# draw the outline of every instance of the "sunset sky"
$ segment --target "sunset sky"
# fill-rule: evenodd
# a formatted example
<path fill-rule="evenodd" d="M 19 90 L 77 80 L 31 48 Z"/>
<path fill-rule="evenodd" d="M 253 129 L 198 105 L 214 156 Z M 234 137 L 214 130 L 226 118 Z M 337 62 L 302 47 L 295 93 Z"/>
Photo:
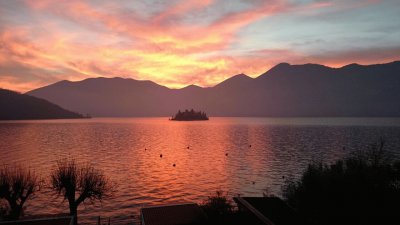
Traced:
<path fill-rule="evenodd" d="M 336 67 L 355 62 L 362 64 L 383 63 L 400 59 L 400 1 L 396 0 L 258 0 L 213 0 L 89 1 L 38 1 L 0 0 L 0 87 L 23 92 L 62 80 L 76 81 L 91 77 L 122 77 L 152 81 L 171 88 L 178 88 L 193 84 L 205 87 L 214 85 L 238 73 L 243 73 L 255 77 L 281 62 L 296 64 L 309 63 L 318 63 Z"/>

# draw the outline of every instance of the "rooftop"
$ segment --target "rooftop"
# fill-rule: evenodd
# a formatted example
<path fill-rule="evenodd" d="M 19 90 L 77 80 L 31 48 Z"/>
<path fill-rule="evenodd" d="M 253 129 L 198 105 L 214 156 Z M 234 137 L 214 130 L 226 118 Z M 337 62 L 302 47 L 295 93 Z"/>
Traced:
<path fill-rule="evenodd" d="M 234 200 L 238 205 L 239 209 L 243 210 L 248 212 L 259 219 L 263 224 L 272 225 L 297 225 L 306 224 L 304 220 L 297 213 L 294 209 L 289 206 L 279 198 L 275 197 L 235 197 Z"/>
<path fill-rule="evenodd" d="M 141 208 L 141 215 L 142 225 L 166 225 L 170 224 L 179 225 L 185 225 L 198 224 L 205 220 L 205 215 L 201 208 L 197 204 L 193 203 L 185 203 L 183 204 L 166 205 Z"/>

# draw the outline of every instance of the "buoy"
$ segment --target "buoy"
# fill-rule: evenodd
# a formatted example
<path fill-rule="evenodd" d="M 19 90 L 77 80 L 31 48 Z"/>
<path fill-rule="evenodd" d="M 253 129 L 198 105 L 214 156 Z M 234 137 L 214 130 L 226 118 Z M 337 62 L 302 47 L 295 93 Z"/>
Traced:
<path fill-rule="evenodd" d="M 187 150 L 188 149 L 191 147 L 187 146 Z"/>
<path fill-rule="evenodd" d="M 173 167 L 177 166 L 175 165 L 177 164 L 173 164 Z"/>
<path fill-rule="evenodd" d="M 224 154 L 227 156 L 228 156 L 228 153 Z"/>
<path fill-rule="evenodd" d="M 162 156 L 164 155 L 160 154 L 160 158 L 164 157 Z"/>
<path fill-rule="evenodd" d="M 255 182 L 255 181 L 253 181 L 252 183 L 254 186 Z"/>
<path fill-rule="evenodd" d="M 252 146 L 253 145 L 249 145 L 250 149 Z"/>

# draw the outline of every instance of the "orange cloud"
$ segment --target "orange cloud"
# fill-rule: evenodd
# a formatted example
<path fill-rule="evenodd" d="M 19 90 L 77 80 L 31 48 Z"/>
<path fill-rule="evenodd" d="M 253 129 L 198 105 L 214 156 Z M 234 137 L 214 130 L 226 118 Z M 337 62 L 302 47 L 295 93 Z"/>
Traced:
<path fill-rule="evenodd" d="M 171 6 L 145 17 L 133 9 L 121 7 L 113 3 L 94 5 L 90 1 L 64 0 L 55 2 L 49 0 L 33 1 L 26 1 L 26 7 L 35 22 L 20 26 L 0 25 L 0 66 L 15 69 L 0 70 L 0 84 L 13 89 L 23 91 L 59 80 L 79 80 L 90 77 L 111 77 L 118 76 L 149 80 L 169 87 L 178 88 L 191 84 L 203 86 L 212 86 L 235 74 L 244 73 L 254 77 L 264 72 L 275 64 L 284 61 L 292 63 L 301 63 L 311 59 L 315 62 L 336 65 L 337 59 L 310 56 L 294 49 L 282 48 L 270 48 L 256 51 L 243 49 L 242 54 L 229 54 L 234 45 L 240 44 L 239 32 L 245 27 L 263 19 L 279 14 L 333 7 L 333 2 L 319 2 L 303 5 L 295 4 L 291 1 L 258 1 L 241 9 L 219 13 L 210 19 L 205 17 L 202 23 L 187 22 L 191 15 L 209 9 L 217 4 L 217 0 L 182 0 Z M 25 75 L 21 76 L 21 70 Z"/>
<path fill-rule="evenodd" d="M 46 83 L 38 81 L 32 81 L 30 82 L 22 81 L 17 78 L 13 76 L 4 76 L 0 77 L 0 88 L 5 89 L 14 90 L 19 92 L 22 93 L 29 91 L 38 87 L 40 87 L 46 85 Z"/>
<path fill-rule="evenodd" d="M 46 35 L 38 36 L 32 41 L 26 39 L 22 42 L 23 37 L 29 36 L 29 31 L 23 31 L 16 29 L 12 30 L 13 37 L 9 37 L 10 31 L 3 32 L 3 40 L 12 50 L 13 60 L 19 63 L 54 70 L 62 70 L 73 71 L 74 75 L 79 74 L 78 78 L 96 76 L 121 76 L 148 79 L 172 87 L 182 87 L 191 82 L 201 85 L 210 86 L 220 81 L 235 70 L 238 60 L 231 57 L 205 57 L 201 54 L 222 50 L 228 47 L 235 38 L 236 32 L 242 27 L 256 20 L 280 10 L 274 5 L 264 5 L 260 8 L 241 11 L 224 16 L 208 25 L 201 26 L 182 24 L 168 24 L 164 22 L 170 17 L 182 16 L 189 11 L 206 7 L 214 3 L 210 1 L 185 1 L 184 4 L 172 6 L 153 19 L 142 21 L 133 13 L 127 17 L 118 13 L 109 13 L 95 9 L 92 5 L 79 1 L 62 1 L 56 5 L 50 1 L 28 1 L 30 7 L 40 12 L 49 12 L 55 15 L 65 17 L 90 29 L 94 29 L 97 36 L 94 44 L 79 45 L 70 35 L 63 36 L 66 32 L 52 24 L 48 25 L 52 30 L 50 37 Z M 107 31 L 127 38 L 129 47 L 120 47 L 116 45 L 106 46 L 96 43 L 107 38 Z M 93 24 L 100 24 L 103 28 L 93 28 Z M 205 76 L 204 72 L 213 72 L 209 76 Z M 29 54 L 29 57 L 22 57 L 23 54 Z M 239 70 L 245 70 L 241 64 Z M 197 75 L 200 79 L 191 79 Z M 85 33 L 76 35 L 84 37 Z M 209 78 L 213 76 L 218 78 Z"/>
<path fill-rule="evenodd" d="M 215 1 L 212 0 L 185 0 L 187 1 L 179 2 L 172 7 L 169 8 L 160 14 L 156 16 L 153 20 L 157 23 L 161 22 L 168 19 L 168 18 L 176 16 L 180 16 L 195 9 L 201 9 L 210 5 Z"/>

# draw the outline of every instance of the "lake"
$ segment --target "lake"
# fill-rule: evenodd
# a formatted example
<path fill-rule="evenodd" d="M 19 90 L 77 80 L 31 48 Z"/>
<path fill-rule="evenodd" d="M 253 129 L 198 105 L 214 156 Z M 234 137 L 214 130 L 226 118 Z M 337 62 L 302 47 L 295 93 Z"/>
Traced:
<path fill-rule="evenodd" d="M 200 203 L 217 190 L 227 191 L 230 196 L 238 195 L 259 196 L 266 190 L 270 194 L 280 195 L 282 185 L 288 178 L 298 178 L 309 162 L 331 162 L 357 150 L 367 150 L 371 143 L 378 141 L 381 136 L 386 140 L 386 149 L 397 159 L 400 155 L 400 118 L 212 118 L 208 121 L 197 121 L 189 122 L 169 121 L 165 118 L 95 118 L 91 119 L 24 121 L 14 121 L 0 122 L 0 164 L 21 165 L 34 169 L 45 181 L 49 181 L 49 172 L 55 167 L 57 160 L 65 158 L 74 158 L 82 162 L 89 162 L 104 172 L 117 187 L 113 197 L 95 205 L 85 204 L 79 207 L 80 222 L 95 224 L 97 216 L 110 217 L 113 224 L 126 224 L 137 219 L 140 207 L 152 205 L 192 201 Z M 25 204 L 27 215 L 58 213 L 68 212 L 68 203 L 45 187 Z"/>

